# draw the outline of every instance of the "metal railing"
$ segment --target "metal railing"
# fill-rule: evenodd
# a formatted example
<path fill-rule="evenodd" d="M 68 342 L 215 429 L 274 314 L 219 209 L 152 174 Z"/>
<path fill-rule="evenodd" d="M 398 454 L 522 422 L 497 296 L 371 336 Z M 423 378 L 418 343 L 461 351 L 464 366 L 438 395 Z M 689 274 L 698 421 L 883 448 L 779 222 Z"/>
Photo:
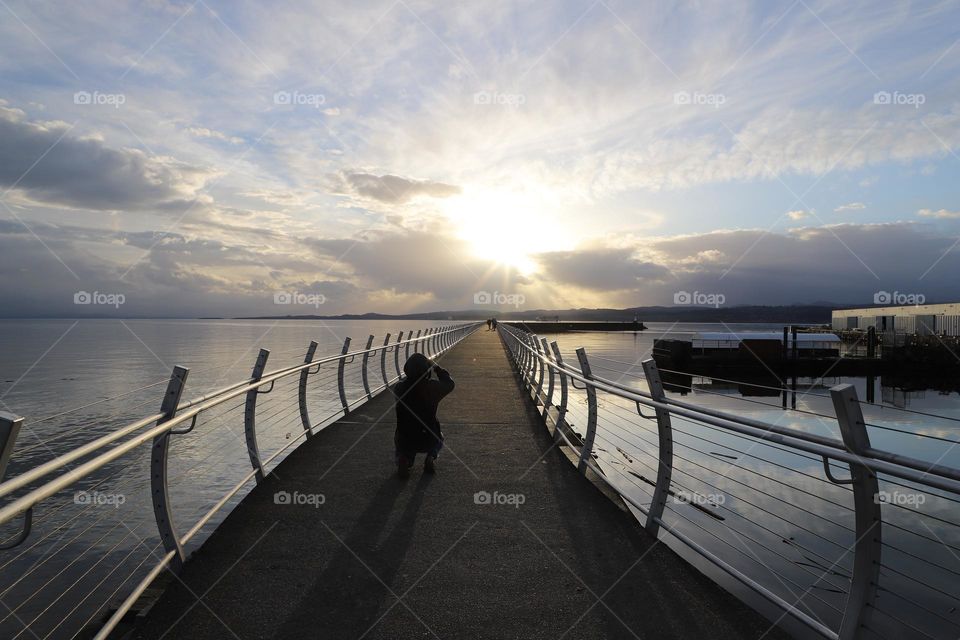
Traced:
<path fill-rule="evenodd" d="M 249 378 L 186 402 L 181 400 L 190 369 L 174 366 L 157 413 L 123 425 L 0 483 L 0 497 L 8 500 L 0 509 L 0 525 L 20 525 L 17 531 L 0 541 L 0 570 L 27 558 L 22 574 L 0 592 L 0 637 L 75 637 L 112 606 L 117 606 L 95 637 L 106 638 L 149 586 L 166 568 L 177 572 L 186 560 L 185 546 L 253 480 L 259 484 L 293 447 L 369 400 L 403 377 L 402 365 L 413 351 L 434 357 L 444 353 L 478 328 L 477 322 L 411 331 L 407 338 L 386 336 L 380 346 L 372 346 L 376 337 L 370 334 L 363 349 L 350 351 L 351 339 L 346 337 L 339 354 L 317 358 L 318 342 L 310 342 L 302 363 L 267 371 L 270 350 L 260 349 Z M 172 476 L 189 479 L 196 468 L 205 467 L 230 438 L 241 440 L 229 427 L 241 424 L 249 467 L 235 458 L 222 461 L 225 469 L 240 477 L 216 502 L 187 521 L 192 523 L 186 531 L 175 513 L 176 499 L 171 489 Z M 138 471 L 141 480 L 130 488 L 133 493 L 148 489 L 156 530 L 149 533 L 149 513 L 127 518 L 107 529 L 109 518 L 95 516 L 88 503 L 107 494 L 97 492 L 124 473 L 123 460 L 146 467 Z M 0 481 L 4 475 L 24 419 L 0 412 Z M 171 446 L 189 434 L 196 439 L 182 456 L 194 465 L 174 471 Z M 59 499 L 61 504 L 34 520 L 35 507 Z M 32 530 L 41 520 L 47 526 L 43 536 L 33 541 Z M 126 576 L 116 573 L 118 567 L 134 565 L 138 549 L 142 558 Z M 78 542 L 107 530 L 80 553 Z M 114 530 L 124 536 L 111 547 L 104 548 Z M 149 445 L 149 465 L 135 453 Z M 324 410 L 322 418 L 310 418 L 312 409 Z M 229 437 L 214 441 L 210 436 L 225 431 Z M 371 382 L 375 365 L 380 369 L 377 384 Z M 121 558 L 104 559 L 117 550 Z M 201 459 L 195 451 L 208 452 Z"/>
<path fill-rule="evenodd" d="M 854 386 L 842 383 L 829 390 L 839 439 L 674 399 L 666 394 L 661 374 L 652 358 L 641 362 L 647 391 L 594 374 L 585 348 L 576 349 L 578 367 L 564 362 L 559 345 L 502 322 L 498 328 L 521 378 L 558 444 L 565 445 L 579 471 L 606 483 L 624 500 L 652 536 L 674 541 L 709 563 L 710 574 L 744 594 L 744 586 L 772 619 L 790 617 L 794 633 L 846 640 L 863 637 L 957 637 L 960 629 L 960 469 L 872 447 L 866 423 Z M 891 486 L 928 499 L 937 507 L 926 513 L 883 498 Z"/>

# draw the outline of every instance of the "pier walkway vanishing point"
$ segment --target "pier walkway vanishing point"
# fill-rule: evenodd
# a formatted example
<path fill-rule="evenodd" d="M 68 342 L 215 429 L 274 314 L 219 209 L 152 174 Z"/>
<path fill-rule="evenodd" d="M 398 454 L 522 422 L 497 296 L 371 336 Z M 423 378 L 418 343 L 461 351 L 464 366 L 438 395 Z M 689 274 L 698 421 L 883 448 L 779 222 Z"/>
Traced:
<path fill-rule="evenodd" d="M 262 482 L 225 521 L 186 566 L 135 633 L 136 638 L 367 638 L 630 638 L 759 637 L 772 626 L 646 534 L 634 518 L 585 481 L 554 447 L 529 397 L 525 397 L 496 332 L 477 331 L 441 359 L 456 381 L 456 389 L 441 405 L 439 417 L 447 440 L 434 476 L 423 474 L 418 464 L 408 480 L 399 480 L 393 465 L 394 418 L 390 394 L 382 394 L 309 440 Z M 277 496 L 323 496 L 323 504 L 277 501 Z"/>

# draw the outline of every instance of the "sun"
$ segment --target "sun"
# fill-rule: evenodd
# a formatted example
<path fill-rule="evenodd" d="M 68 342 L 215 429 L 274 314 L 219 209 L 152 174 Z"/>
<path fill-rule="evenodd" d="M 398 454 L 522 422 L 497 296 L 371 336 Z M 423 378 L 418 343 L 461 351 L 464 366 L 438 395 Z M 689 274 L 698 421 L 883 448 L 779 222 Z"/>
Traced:
<path fill-rule="evenodd" d="M 471 190 L 451 199 L 447 204 L 447 214 L 456 226 L 457 235 L 468 242 L 474 255 L 501 265 L 510 267 L 525 275 L 537 270 L 535 254 L 564 248 L 563 233 L 556 223 L 552 221 L 542 197 L 525 192 L 494 190 Z"/>
<path fill-rule="evenodd" d="M 529 239 L 507 227 L 496 224 L 465 224 L 461 230 L 463 237 L 469 241 L 473 252 L 476 256 L 505 266 L 511 267 L 522 273 L 526 274 L 536 270 L 536 265 L 529 252 L 530 248 Z"/>

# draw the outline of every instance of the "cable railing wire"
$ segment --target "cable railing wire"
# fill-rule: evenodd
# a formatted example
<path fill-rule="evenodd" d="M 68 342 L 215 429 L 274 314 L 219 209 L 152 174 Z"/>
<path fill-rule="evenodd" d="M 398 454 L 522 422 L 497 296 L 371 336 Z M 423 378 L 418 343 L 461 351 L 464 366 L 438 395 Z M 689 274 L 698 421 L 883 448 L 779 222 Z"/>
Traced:
<path fill-rule="evenodd" d="M 679 371 L 665 368 L 659 368 L 661 372 L 671 373 L 699 378 L 703 378 L 715 380 L 781 392 L 785 391 L 794 392 L 795 390 L 788 388 L 786 385 L 778 387 L 751 382 L 727 379 L 705 374 Z M 951 416 L 947 416 L 904 407 L 899 407 L 861 400 L 859 401 L 863 405 L 874 407 L 884 410 L 896 411 L 940 419 L 960 423 L 960 418 Z M 807 396 L 830 399 L 830 395 L 818 394 L 808 391 L 803 393 Z"/>
<path fill-rule="evenodd" d="M 694 475 L 680 467 L 675 467 L 677 471 L 720 492 L 771 516 L 781 522 L 794 526 L 807 533 L 834 545 L 842 550 L 846 550 L 845 546 L 810 530 L 800 526 L 784 517 L 760 506 L 755 503 Z M 751 524 L 769 533 L 782 542 L 788 542 L 783 534 L 772 530 L 756 522 L 751 522 Z M 816 555 L 826 562 L 835 562 L 804 546 L 792 540 L 789 544 L 809 553 Z M 744 520 L 750 522 L 745 515 L 727 506 L 725 502 L 717 505 L 719 508 Z M 689 489 L 684 489 L 688 494 L 695 495 L 700 493 Z M 791 563 L 794 562 L 780 555 L 781 559 Z M 680 460 L 689 461 L 688 459 L 677 456 Z M 799 507 L 795 507 L 799 510 L 807 511 Z M 765 492 L 758 492 L 768 496 Z M 673 483 L 682 488 L 678 483 Z"/>

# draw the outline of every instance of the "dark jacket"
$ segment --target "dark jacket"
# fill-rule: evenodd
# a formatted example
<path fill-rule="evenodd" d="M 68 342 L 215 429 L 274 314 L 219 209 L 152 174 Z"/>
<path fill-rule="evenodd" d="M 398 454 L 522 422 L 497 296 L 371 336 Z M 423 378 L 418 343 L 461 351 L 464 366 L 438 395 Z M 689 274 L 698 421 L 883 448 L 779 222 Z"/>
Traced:
<path fill-rule="evenodd" d="M 425 452 L 431 449 L 438 440 L 442 441 L 443 437 L 436 414 L 440 401 L 454 389 L 454 382 L 446 370 L 436 366 L 432 369 L 437 373 L 438 380 L 431 379 L 425 375 L 408 377 L 394 386 L 392 390 L 396 400 L 396 414 L 397 424 L 395 438 L 397 450 L 403 452 Z"/>

